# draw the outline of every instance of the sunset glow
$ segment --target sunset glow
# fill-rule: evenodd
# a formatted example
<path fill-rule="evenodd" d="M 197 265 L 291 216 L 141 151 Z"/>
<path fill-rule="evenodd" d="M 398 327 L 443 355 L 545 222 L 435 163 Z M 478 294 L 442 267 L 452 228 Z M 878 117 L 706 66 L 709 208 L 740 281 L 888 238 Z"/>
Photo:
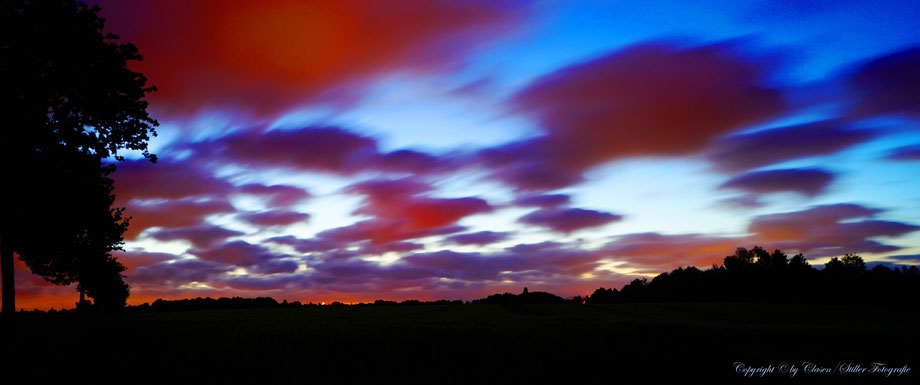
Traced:
<path fill-rule="evenodd" d="M 916 31 L 920 10 L 915 1 L 714 1 L 694 2 L 538 1 L 156 1 L 98 1 L 108 30 L 137 45 L 145 60 L 131 65 L 159 89 L 149 97 L 151 115 L 161 123 L 149 145 L 160 160 L 154 164 L 131 152 L 115 171 L 117 205 L 132 217 L 123 252 L 117 253 L 132 289 L 128 304 L 187 297 L 268 296 L 289 301 L 358 303 L 377 300 L 469 300 L 525 287 L 571 297 L 683 266 L 711 267 L 742 245 L 805 254 L 813 265 L 851 252 L 871 263 L 920 265 L 920 35 Z M 76 289 L 49 284 L 16 261 L 17 308 L 70 308 L 77 301 Z"/>

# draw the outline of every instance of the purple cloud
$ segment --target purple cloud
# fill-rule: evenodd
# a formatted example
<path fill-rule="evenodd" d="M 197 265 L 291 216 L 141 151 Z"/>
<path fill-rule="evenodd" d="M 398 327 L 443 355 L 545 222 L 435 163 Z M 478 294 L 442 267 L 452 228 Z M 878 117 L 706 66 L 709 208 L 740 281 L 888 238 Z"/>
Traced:
<path fill-rule="evenodd" d="M 277 206 L 286 207 L 312 197 L 307 191 L 301 188 L 287 185 L 276 185 L 246 184 L 236 188 L 236 192 L 267 197 L 273 206 Z"/>
<path fill-rule="evenodd" d="M 164 241 L 183 240 L 188 240 L 195 248 L 207 248 L 213 245 L 219 241 L 223 241 L 227 238 L 235 236 L 243 235 L 244 233 L 233 230 L 229 230 L 218 226 L 208 225 L 185 228 L 165 229 L 154 232 L 150 235 L 155 239 Z"/>
<path fill-rule="evenodd" d="M 915 145 L 900 147 L 895 149 L 888 154 L 888 158 L 893 160 L 902 161 L 920 161 L 920 144 Z"/>
<path fill-rule="evenodd" d="M 543 208 L 552 208 L 569 204 L 571 199 L 568 195 L 562 194 L 543 194 L 539 195 L 530 195 L 518 198 L 514 200 L 514 204 L 520 206 L 529 207 L 533 206 Z"/>
<path fill-rule="evenodd" d="M 797 125 L 775 128 L 740 134 L 733 134 L 719 138 L 709 147 L 708 158 L 717 169 L 730 172 L 744 171 L 793 159 L 830 154 L 869 140 L 879 134 L 866 130 L 847 129 L 845 121 L 829 120 Z"/>
<path fill-rule="evenodd" d="M 762 194 L 782 192 L 793 192 L 808 196 L 817 196 L 826 190 L 833 180 L 834 174 L 824 170 L 815 168 L 801 168 L 799 169 L 786 169 L 759 171 L 751 172 L 734 177 L 722 184 L 719 188 L 740 190 L 755 194 Z"/>
<path fill-rule="evenodd" d="M 920 84 L 920 47 L 914 47 L 905 50 L 889 54 L 873 59 L 858 69 L 848 80 L 855 99 L 853 110 L 854 114 L 862 117 L 866 116 L 892 114 L 904 114 L 920 118 L 920 89 L 915 85 Z"/>
<path fill-rule="evenodd" d="M 310 214 L 283 210 L 269 210 L 271 211 L 254 212 L 238 215 L 239 218 L 253 224 L 261 226 L 284 226 L 296 223 L 304 223 L 308 221 L 310 217 Z"/>
<path fill-rule="evenodd" d="M 444 242 L 460 245 L 485 245 L 500 242 L 509 239 L 511 233 L 505 232 L 481 231 L 480 232 L 461 234 L 455 235 L 445 238 Z"/>
<path fill-rule="evenodd" d="M 574 208 L 568 208 L 564 209 L 540 209 L 518 218 L 518 222 L 531 225 L 542 226 L 561 233 L 570 233 L 575 231 L 589 228 L 602 226 L 622 219 L 622 216 L 614 214 L 598 211 Z"/>
<path fill-rule="evenodd" d="M 254 267 L 258 270 L 263 265 L 270 265 L 272 261 L 286 257 L 285 255 L 278 254 L 271 252 L 265 247 L 251 244 L 241 240 L 225 243 L 219 246 L 205 250 L 195 249 L 188 251 L 192 254 L 203 260 L 228 265 L 232 265 L 244 267 Z"/>
<path fill-rule="evenodd" d="M 839 255 L 847 253 L 881 253 L 899 250 L 900 247 L 884 244 L 870 238 L 883 236 L 888 237 L 896 237 L 920 230 L 920 226 L 905 223 L 861 218 L 870 218 L 883 211 L 852 204 L 829 205 L 815 206 L 806 210 L 757 216 L 749 223 L 748 232 L 753 234 L 750 239 L 762 244 L 788 251 L 795 250 L 816 257 Z"/>

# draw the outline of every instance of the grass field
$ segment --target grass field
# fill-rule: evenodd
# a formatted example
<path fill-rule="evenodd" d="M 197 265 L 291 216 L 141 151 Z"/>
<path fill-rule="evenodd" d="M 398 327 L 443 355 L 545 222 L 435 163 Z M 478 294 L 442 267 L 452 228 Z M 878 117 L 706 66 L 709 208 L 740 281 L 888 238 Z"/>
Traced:
<path fill-rule="evenodd" d="M 306 383 L 330 383 L 395 378 L 408 382 L 439 383 L 544 383 L 563 375 L 570 382 L 618 383 L 626 379 L 707 379 L 741 383 L 775 382 L 780 383 L 916 383 L 920 366 L 920 310 L 915 308 L 773 303 L 640 303 L 601 305 L 528 305 L 512 307 L 493 305 L 355 306 L 143 313 L 101 316 L 21 314 L 11 337 L 13 357 L 4 363 L 15 371 L 31 372 L 49 381 L 78 377 L 100 378 L 113 377 L 123 383 L 152 382 L 174 379 L 181 382 Z M 911 367 L 908 374 L 839 373 L 839 363 L 866 366 L 879 361 L 890 367 Z M 736 361 L 755 368 L 773 365 L 775 372 L 749 377 L 736 371 Z M 804 361 L 835 369 L 837 373 L 805 373 Z M 782 362 L 798 367 L 796 376 L 778 372 Z"/>

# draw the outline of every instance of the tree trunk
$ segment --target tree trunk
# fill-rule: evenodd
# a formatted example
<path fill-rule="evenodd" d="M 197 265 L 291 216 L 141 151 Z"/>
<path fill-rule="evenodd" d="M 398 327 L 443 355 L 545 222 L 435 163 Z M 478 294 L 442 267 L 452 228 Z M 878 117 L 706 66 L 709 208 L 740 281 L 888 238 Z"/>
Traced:
<path fill-rule="evenodd" d="M 0 268 L 2 276 L 2 313 L 5 318 L 9 318 L 14 316 L 16 311 L 15 302 L 15 290 L 13 266 L 13 250 L 4 231 L 0 227 Z"/>

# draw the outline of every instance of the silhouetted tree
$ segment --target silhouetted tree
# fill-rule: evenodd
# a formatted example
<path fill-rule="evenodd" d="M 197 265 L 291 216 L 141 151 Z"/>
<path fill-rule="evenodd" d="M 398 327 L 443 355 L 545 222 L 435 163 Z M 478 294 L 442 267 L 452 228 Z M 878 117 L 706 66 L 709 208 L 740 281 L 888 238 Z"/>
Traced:
<path fill-rule="evenodd" d="M 738 271 L 747 269 L 754 261 L 754 256 L 752 252 L 743 247 L 738 247 L 734 255 L 725 257 L 723 261 L 723 264 L 726 269 L 730 271 Z"/>
<path fill-rule="evenodd" d="M 38 198 L 53 202 L 37 208 L 56 218 L 55 226 L 36 226 L 33 238 L 41 241 L 23 243 L 18 251 L 30 269 L 50 282 L 61 285 L 78 283 L 77 288 L 80 293 L 80 308 L 84 303 L 84 294 L 99 301 L 102 296 L 127 297 L 127 290 L 120 273 L 125 269 L 110 253 L 121 248 L 129 220 L 122 217 L 122 208 L 111 208 L 114 201 L 113 182 L 107 175 L 113 170 L 113 166 L 100 167 L 97 160 L 72 151 L 70 158 L 64 158 L 52 169 L 46 170 L 44 179 L 36 183 L 62 184 L 70 189 L 65 195 L 49 187 L 36 192 Z M 109 309 L 114 308 L 111 301 L 103 300 Z"/>
<path fill-rule="evenodd" d="M 146 86 L 146 77 L 128 68 L 128 61 L 142 59 L 134 45 L 116 43 L 117 36 L 103 32 L 104 20 L 97 15 L 99 9 L 69 0 L 11 0 L 0 3 L 0 99 L 0 204 L 0 266 L 2 270 L 3 314 L 14 313 L 15 305 L 12 258 L 16 252 L 36 273 L 61 284 L 88 275 L 77 271 L 79 255 L 87 256 L 94 250 L 105 249 L 97 239 L 91 248 L 79 240 L 106 232 L 92 226 L 78 226 L 80 215 L 101 210 L 94 202 L 85 209 L 66 205 L 87 192 L 79 190 L 86 184 L 68 185 L 77 178 L 90 175 L 94 183 L 104 184 L 110 169 L 101 163 L 110 157 L 120 160 L 119 149 L 136 150 L 152 161 L 157 158 L 147 152 L 147 142 L 158 123 L 148 115 L 145 94 L 156 89 Z M 103 253 L 95 255 L 96 262 L 114 272 L 119 268 L 107 261 L 110 256 Z M 109 198 L 104 189 L 96 189 L 104 198 Z M 87 281 L 82 284 L 85 290 L 94 285 Z M 109 218 L 118 217 L 109 210 Z"/>
<path fill-rule="evenodd" d="M 920 295 L 920 270 L 915 266 L 892 269 L 879 265 L 868 271 L 862 258 L 853 254 L 832 258 L 822 270 L 812 268 L 801 253 L 796 255 L 790 260 L 779 250 L 769 253 L 757 246 L 749 250 L 740 246 L 732 255 L 725 258 L 726 266 L 719 266 L 703 271 L 691 266 L 659 274 L 650 281 L 644 278 L 635 279 L 620 290 L 599 288 L 587 299 L 587 303 L 601 303 L 643 301 L 694 301 L 698 300 L 795 301 L 886 303 L 901 303 L 916 304 Z"/>
<path fill-rule="evenodd" d="M 811 268 L 805 257 L 801 252 L 792 258 L 789 262 L 789 266 L 790 270 L 795 271 L 801 271 L 806 270 Z"/>
<path fill-rule="evenodd" d="M 852 254 L 847 254 L 840 258 L 835 257 L 825 264 L 825 271 L 832 273 L 841 273 L 858 274 L 866 271 L 865 263 L 860 256 Z"/>

